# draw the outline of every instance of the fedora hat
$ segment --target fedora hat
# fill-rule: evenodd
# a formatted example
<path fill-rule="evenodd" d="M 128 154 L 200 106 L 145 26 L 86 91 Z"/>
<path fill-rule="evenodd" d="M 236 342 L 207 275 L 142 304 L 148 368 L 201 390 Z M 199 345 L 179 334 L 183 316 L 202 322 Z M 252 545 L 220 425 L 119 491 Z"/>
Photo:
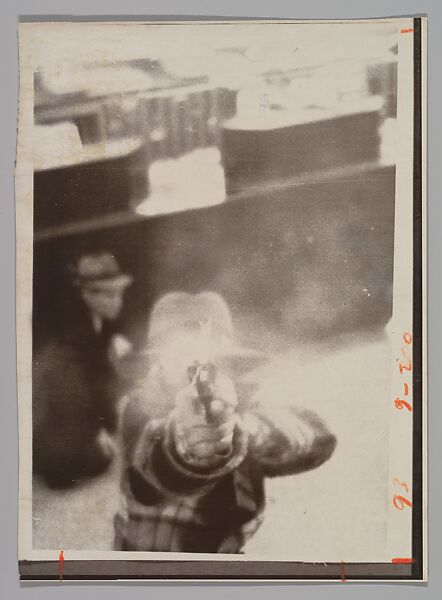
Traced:
<path fill-rule="evenodd" d="M 114 255 L 107 252 L 84 255 L 80 257 L 75 267 L 74 285 L 85 288 L 91 288 L 103 290 L 113 290 L 124 289 L 132 284 L 133 280 L 132 276 L 122 272 Z"/>
<path fill-rule="evenodd" d="M 203 362 L 207 360 L 217 360 L 226 361 L 237 370 L 244 371 L 251 370 L 266 361 L 266 355 L 262 352 L 237 344 L 234 338 L 233 322 L 230 310 L 223 298 L 215 292 L 207 291 L 196 294 L 191 294 L 184 292 L 175 292 L 167 293 L 158 300 L 151 311 L 147 339 L 147 354 L 154 355 L 160 353 L 165 348 L 178 343 L 180 339 L 185 344 L 183 351 Z"/>

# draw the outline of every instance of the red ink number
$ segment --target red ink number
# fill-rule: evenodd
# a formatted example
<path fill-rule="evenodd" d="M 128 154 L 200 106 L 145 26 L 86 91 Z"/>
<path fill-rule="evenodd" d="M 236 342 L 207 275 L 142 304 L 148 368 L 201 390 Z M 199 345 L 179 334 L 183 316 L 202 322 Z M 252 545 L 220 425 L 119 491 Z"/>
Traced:
<path fill-rule="evenodd" d="M 399 362 L 399 369 L 401 374 L 403 374 L 403 371 L 411 371 L 412 369 L 412 365 L 410 360 L 408 360 L 406 364 L 401 362 L 400 364 Z"/>
<path fill-rule="evenodd" d="M 412 336 L 410 332 L 405 332 L 402 336 L 403 341 L 406 345 L 401 348 L 401 353 L 405 360 L 399 363 L 398 368 L 402 376 L 405 371 L 412 371 L 411 349 L 410 346 L 412 342 Z M 402 410 L 405 408 L 410 412 L 412 412 L 412 405 L 405 400 L 398 397 L 394 401 L 394 405 L 397 409 Z M 407 382 L 403 382 L 404 392 L 404 396 L 409 396 L 409 387 Z M 395 361 L 399 362 L 398 357 Z"/>
<path fill-rule="evenodd" d="M 412 364 L 410 352 L 408 347 L 412 342 L 412 336 L 409 332 L 405 332 L 402 337 L 404 341 L 407 346 L 401 348 L 401 353 L 407 361 L 399 363 L 399 369 L 401 374 L 403 374 L 403 371 L 412 371 Z"/>
<path fill-rule="evenodd" d="M 411 404 L 404 400 L 399 398 L 396 398 L 396 399 L 394 402 L 395 407 L 400 410 L 403 410 L 404 406 L 408 411 L 412 412 L 412 408 Z"/>
<path fill-rule="evenodd" d="M 398 478 L 395 478 L 393 481 L 394 484 L 400 486 L 404 488 L 407 493 L 408 493 L 409 489 L 408 484 L 399 480 Z"/>
<path fill-rule="evenodd" d="M 403 334 L 403 339 L 406 344 L 409 345 L 412 343 L 412 335 L 409 333 L 407 332 Z"/>
<path fill-rule="evenodd" d="M 398 494 L 393 497 L 392 502 L 396 509 L 402 511 L 406 506 L 410 508 L 412 507 L 412 502 L 402 495 Z M 393 484 L 403 488 L 408 495 L 409 489 L 408 483 L 404 482 L 397 478 L 393 479 Z"/>
<path fill-rule="evenodd" d="M 407 361 L 411 361 L 411 357 L 409 351 L 410 350 L 406 347 L 402 347 L 401 350 L 402 355 L 406 358 Z"/>
<path fill-rule="evenodd" d="M 394 507 L 398 510 L 402 510 L 407 506 L 411 508 L 412 507 L 412 503 L 402 495 L 395 495 L 393 499 L 393 503 Z"/>

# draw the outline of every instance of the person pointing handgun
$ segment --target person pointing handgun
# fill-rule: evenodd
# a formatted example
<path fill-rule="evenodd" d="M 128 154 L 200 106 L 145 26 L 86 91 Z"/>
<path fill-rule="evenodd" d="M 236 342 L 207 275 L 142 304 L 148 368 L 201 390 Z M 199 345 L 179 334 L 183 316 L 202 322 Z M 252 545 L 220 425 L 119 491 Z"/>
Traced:
<path fill-rule="evenodd" d="M 266 477 L 292 475 L 318 467 L 332 455 L 337 440 L 315 413 L 297 407 L 293 401 L 284 406 L 279 403 L 259 401 L 248 393 L 242 377 L 264 361 L 264 354 L 236 345 L 233 339 L 233 323 L 229 308 L 219 294 L 206 292 L 195 295 L 177 292 L 167 294 L 158 301 L 151 313 L 148 337 L 150 364 L 145 380 L 130 397 L 123 415 L 124 466 L 120 509 L 115 517 L 115 550 L 140 551 L 238 553 L 262 522 L 265 505 L 264 482 Z"/>
<path fill-rule="evenodd" d="M 217 467 L 232 451 L 234 429 L 239 424 L 235 412 L 238 403 L 232 381 L 223 375 L 217 375 L 217 380 L 209 381 L 211 375 L 206 365 L 199 365 L 192 382 L 176 395 L 176 407 L 172 413 L 174 424 L 174 431 L 177 451 L 188 464 L 192 464 L 196 467 Z M 207 372 L 208 378 L 206 382 L 201 380 Z"/>

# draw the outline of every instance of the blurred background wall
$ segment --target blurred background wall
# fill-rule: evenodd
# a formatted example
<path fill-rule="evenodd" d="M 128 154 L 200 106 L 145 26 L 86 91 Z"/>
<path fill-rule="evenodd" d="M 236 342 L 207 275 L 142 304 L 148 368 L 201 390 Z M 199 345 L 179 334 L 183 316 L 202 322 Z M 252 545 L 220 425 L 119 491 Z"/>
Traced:
<path fill-rule="evenodd" d="M 394 211 L 394 159 L 389 152 L 396 110 L 396 31 L 386 24 L 369 32 L 359 25 L 360 45 L 354 46 L 356 31 L 324 29 L 317 37 L 259 28 L 246 39 L 232 29 L 219 35 L 210 30 L 192 38 L 182 30 L 175 32 L 173 46 L 158 26 L 131 32 L 131 44 L 123 34 L 119 40 L 102 34 L 101 54 L 94 54 L 94 30 L 86 34 L 81 47 L 53 32 L 58 55 L 41 53 L 35 73 L 35 137 L 34 214 L 35 224 L 33 341 L 38 345 L 69 320 L 73 305 L 69 266 L 80 253 L 109 249 L 136 280 L 126 297 L 125 318 L 132 337 L 142 343 L 152 302 L 164 291 L 213 289 L 223 294 L 242 325 L 244 341 L 262 345 L 262 332 L 272 331 L 267 344 L 319 340 L 362 329 L 382 328 L 391 316 L 392 295 Z"/>

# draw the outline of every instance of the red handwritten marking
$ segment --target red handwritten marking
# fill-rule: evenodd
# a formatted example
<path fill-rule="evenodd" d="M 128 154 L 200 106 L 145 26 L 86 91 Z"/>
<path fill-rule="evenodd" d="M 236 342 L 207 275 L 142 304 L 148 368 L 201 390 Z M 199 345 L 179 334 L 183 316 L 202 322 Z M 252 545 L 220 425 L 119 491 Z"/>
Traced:
<path fill-rule="evenodd" d="M 408 564 L 413 563 L 416 561 L 412 558 L 392 558 L 391 562 L 394 564 Z"/>
<path fill-rule="evenodd" d="M 399 363 L 398 366 L 401 375 L 403 375 L 405 371 L 412 371 L 411 349 L 409 347 L 412 342 L 412 336 L 409 332 L 405 332 L 402 336 L 403 341 L 407 345 L 401 348 L 401 352 L 402 356 L 407 360 L 400 362 L 398 358 L 394 359 Z M 412 412 L 412 405 L 404 400 L 397 397 L 395 401 L 394 400 L 395 407 L 401 410 L 406 407 L 409 412 Z M 407 382 L 403 382 L 404 390 L 404 395 L 407 396 L 409 395 L 409 386 Z"/>
<path fill-rule="evenodd" d="M 409 33 L 414 32 L 414 29 L 412 28 L 408 28 L 404 29 L 401 29 L 400 32 L 403 33 Z"/>
<path fill-rule="evenodd" d="M 347 579 L 345 578 L 344 561 L 341 561 L 340 564 L 340 570 L 341 582 L 347 582 Z"/>
<path fill-rule="evenodd" d="M 401 495 L 395 495 L 393 499 L 393 504 L 395 508 L 402 511 L 403 510 L 405 506 L 412 507 L 412 503 L 403 496 Z"/>
<path fill-rule="evenodd" d="M 405 346 L 406 347 L 402 347 L 401 350 L 402 355 L 408 360 L 406 361 L 411 361 L 411 357 L 409 351 L 409 349 Z"/>
<path fill-rule="evenodd" d="M 411 404 L 404 400 L 399 398 L 396 398 L 396 399 L 394 402 L 395 407 L 400 410 L 403 410 L 404 406 L 408 411 L 412 412 L 412 408 Z"/>
<path fill-rule="evenodd" d="M 409 333 L 407 332 L 403 334 L 403 339 L 406 344 L 409 345 L 412 343 L 412 335 Z"/>
<path fill-rule="evenodd" d="M 409 488 L 407 483 L 403 482 L 397 478 L 396 477 L 393 481 L 394 484 L 402 487 L 406 490 L 407 493 L 409 490 Z"/>
<path fill-rule="evenodd" d="M 412 369 L 412 364 L 410 359 L 409 361 L 408 359 L 407 364 L 401 362 L 400 364 L 399 362 L 399 370 L 402 375 L 404 370 L 409 371 L 413 370 Z"/>
<path fill-rule="evenodd" d="M 63 581 L 64 562 L 64 552 L 62 549 L 59 554 L 59 580 L 62 581 Z"/>
<path fill-rule="evenodd" d="M 406 360 L 406 362 L 399 363 L 399 370 L 402 375 L 404 370 L 408 371 L 412 371 L 412 362 L 409 348 L 408 347 L 412 342 L 412 338 L 411 333 L 405 332 L 402 337 L 404 341 L 407 346 L 401 348 L 401 353 Z"/>

